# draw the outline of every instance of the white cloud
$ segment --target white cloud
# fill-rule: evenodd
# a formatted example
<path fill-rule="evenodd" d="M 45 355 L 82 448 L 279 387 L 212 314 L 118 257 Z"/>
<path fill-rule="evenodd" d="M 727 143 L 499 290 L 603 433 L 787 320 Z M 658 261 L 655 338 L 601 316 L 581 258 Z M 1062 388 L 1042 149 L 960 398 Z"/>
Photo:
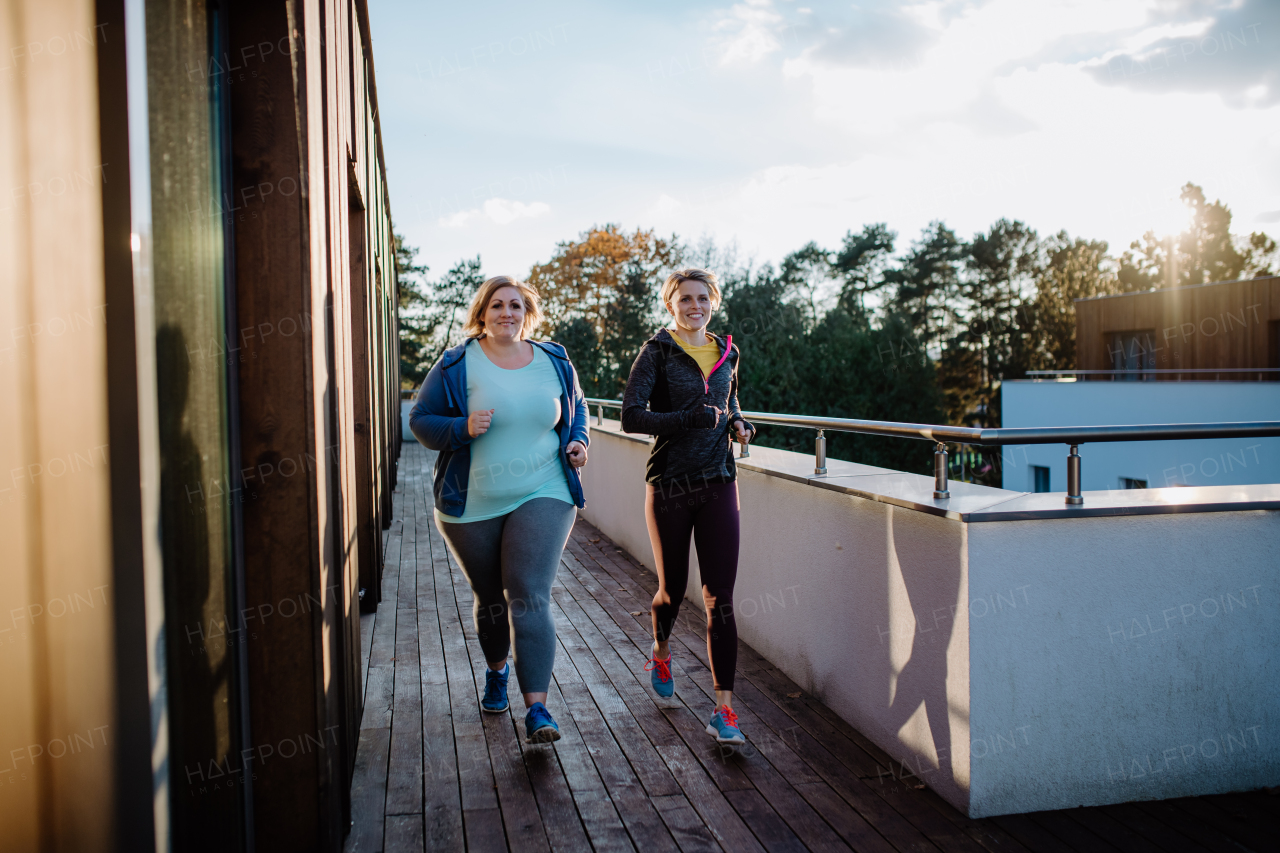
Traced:
<path fill-rule="evenodd" d="M 720 65 L 729 65 L 741 61 L 754 63 L 781 48 L 777 32 L 783 21 L 782 16 L 773 10 L 771 0 L 747 0 L 747 2 L 735 5 L 717 22 L 715 29 L 729 35 L 719 38 Z"/>
<path fill-rule="evenodd" d="M 437 223 L 442 227 L 463 227 L 468 223 L 483 216 L 498 225 L 505 225 L 518 219 L 538 217 L 549 214 L 552 210 L 546 203 L 540 202 L 524 203 L 496 197 L 483 202 L 482 208 L 459 212 L 447 217 L 441 217 Z"/>

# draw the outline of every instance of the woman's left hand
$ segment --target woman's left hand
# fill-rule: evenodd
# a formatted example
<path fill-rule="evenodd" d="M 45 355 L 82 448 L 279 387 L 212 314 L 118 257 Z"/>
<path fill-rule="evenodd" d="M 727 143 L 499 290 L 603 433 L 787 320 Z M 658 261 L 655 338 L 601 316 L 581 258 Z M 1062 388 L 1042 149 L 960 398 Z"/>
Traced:
<path fill-rule="evenodd" d="M 588 455 L 586 446 L 580 441 L 572 441 L 567 445 L 566 452 L 570 464 L 575 468 L 582 468 L 587 462 Z"/>
<path fill-rule="evenodd" d="M 743 444 L 748 443 L 754 434 L 754 428 L 748 428 L 745 421 L 739 419 L 734 422 L 734 427 L 736 434 L 736 440 Z"/>

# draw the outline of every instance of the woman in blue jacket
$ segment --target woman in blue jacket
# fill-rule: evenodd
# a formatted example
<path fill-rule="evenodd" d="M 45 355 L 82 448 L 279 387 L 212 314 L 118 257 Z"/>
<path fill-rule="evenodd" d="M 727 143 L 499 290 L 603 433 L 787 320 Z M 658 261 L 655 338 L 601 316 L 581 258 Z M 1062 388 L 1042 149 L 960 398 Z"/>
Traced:
<path fill-rule="evenodd" d="M 474 625 L 488 666 L 482 710 L 493 713 L 507 712 L 508 653 L 514 645 L 515 671 L 526 707 L 526 741 L 533 743 L 558 741 L 560 733 L 545 705 L 555 654 L 556 640 L 549 593 L 578 508 L 584 505 L 579 469 L 587 462 L 587 409 L 576 373 L 562 345 L 524 339 L 542 320 L 535 289 L 504 275 L 485 280 L 472 300 L 464 330 L 466 342 L 445 352 L 426 377 L 410 416 L 410 428 L 422 445 L 439 452 L 434 475 L 435 518 L 474 593 Z"/>

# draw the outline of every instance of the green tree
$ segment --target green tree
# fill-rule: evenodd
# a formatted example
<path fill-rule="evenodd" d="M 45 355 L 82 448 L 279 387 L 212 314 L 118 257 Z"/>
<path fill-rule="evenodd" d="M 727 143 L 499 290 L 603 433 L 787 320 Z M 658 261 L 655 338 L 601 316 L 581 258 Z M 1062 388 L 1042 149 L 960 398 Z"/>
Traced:
<path fill-rule="evenodd" d="M 1189 226 L 1180 234 L 1162 237 L 1149 230 L 1122 255 L 1118 278 L 1125 291 L 1145 290 L 1233 280 L 1243 277 L 1268 274 L 1276 260 L 1274 241 L 1264 233 L 1256 232 L 1245 239 L 1231 235 L 1232 212 L 1220 199 L 1209 203 L 1201 187 L 1189 182 L 1181 189 L 1180 200 L 1188 208 Z"/>
<path fill-rule="evenodd" d="M 908 319 L 915 335 L 927 345 L 940 347 L 943 341 L 952 336 L 957 318 L 955 307 L 959 288 L 959 267 L 967 252 L 967 247 L 939 220 L 926 227 L 898 266 L 885 272 L 885 283 L 896 286 L 892 310 L 903 313 Z"/>
<path fill-rule="evenodd" d="M 1031 343 L 1022 369 L 1071 370 L 1077 367 L 1075 338 L 1076 320 L 1074 300 L 1122 292 L 1124 288 L 1115 271 L 1115 264 L 1108 254 L 1108 243 L 1070 237 L 1066 231 L 1062 231 L 1045 241 L 1046 262 L 1036 277 L 1035 294 L 1020 313 L 1026 339 Z"/>
<path fill-rule="evenodd" d="M 936 366 L 929 360 L 908 319 L 899 314 L 888 314 L 878 328 L 871 325 L 865 313 L 838 307 L 828 312 L 806 337 L 802 386 L 807 394 L 800 412 L 821 416 L 937 424 L 943 418 L 942 399 L 938 386 Z M 829 456 L 892 469 L 923 473 L 931 470 L 934 447 L 930 442 L 836 432 L 827 434 Z M 806 444 L 814 439 L 812 432 L 800 431 Z"/>
<path fill-rule="evenodd" d="M 951 345 L 968 351 L 963 354 L 952 353 L 949 381 L 944 381 L 943 387 L 969 393 L 951 393 L 948 406 L 953 422 L 968 420 L 976 426 L 987 427 L 998 426 L 1000 422 L 998 391 L 1025 344 L 1018 320 L 1018 309 L 1031 289 L 1040 265 L 1040 247 L 1037 233 L 1022 222 L 1000 219 L 985 232 L 976 234 L 970 243 L 966 266 L 967 273 L 961 287 L 965 303 L 963 310 L 967 322 Z"/>
<path fill-rule="evenodd" d="M 1243 277 L 1254 278 L 1280 274 L 1280 254 L 1276 241 L 1263 232 L 1252 232 L 1247 239 L 1241 241 L 1244 264 Z"/>
<path fill-rule="evenodd" d="M 865 310 L 865 299 L 867 295 L 879 291 L 890 283 L 883 275 L 893 251 L 897 234 L 888 228 L 884 222 L 865 226 L 860 233 L 847 232 L 840 250 L 832 254 L 830 263 L 833 274 L 842 280 L 843 286 L 840 296 L 842 306 L 847 310 L 855 306 L 860 310 Z"/>
<path fill-rule="evenodd" d="M 747 274 L 727 290 L 721 309 L 712 319 L 714 330 L 723 334 L 731 334 L 742 356 L 739 378 L 739 396 L 742 407 L 746 410 L 803 413 L 815 395 L 806 385 L 807 378 L 805 374 L 806 312 L 803 306 L 790 299 L 787 284 L 777 276 L 771 266 L 767 265 L 754 275 Z M 796 446 L 800 439 L 799 431 L 780 427 L 761 427 L 761 439 L 771 446 L 784 447 Z"/>
<path fill-rule="evenodd" d="M 577 241 L 567 241 L 557 244 L 556 252 L 548 262 L 533 266 L 528 279 L 542 297 L 547 329 L 554 329 L 573 317 L 583 317 L 593 324 L 598 338 L 603 339 L 614 309 L 626 285 L 626 277 L 632 269 L 638 267 L 651 277 L 678 264 L 681 258 L 681 247 L 674 235 L 669 239 L 657 238 L 653 231 L 638 230 L 628 234 L 614 224 L 582 232 Z M 658 306 L 654 304 L 648 308 L 654 321 Z"/>
<path fill-rule="evenodd" d="M 479 255 L 472 259 L 461 259 L 450 268 L 439 281 L 430 286 L 430 297 L 439 333 L 432 359 L 433 363 L 447 348 L 461 342 L 461 330 L 465 323 L 465 312 L 485 278 L 481 271 L 481 259 Z"/>
<path fill-rule="evenodd" d="M 568 355 L 578 374 L 580 384 L 586 397 L 600 397 L 605 396 L 601 379 L 603 356 L 595 328 L 587 318 L 575 316 L 563 321 L 553 329 L 552 339 L 564 346 Z"/>
<path fill-rule="evenodd" d="M 436 315 L 431 309 L 431 303 L 426 291 L 427 266 L 415 263 L 418 250 L 407 243 L 402 235 L 394 233 L 393 242 L 395 252 L 400 335 L 400 367 L 402 388 L 414 388 L 420 385 L 431 365 L 431 354 L 436 328 Z"/>

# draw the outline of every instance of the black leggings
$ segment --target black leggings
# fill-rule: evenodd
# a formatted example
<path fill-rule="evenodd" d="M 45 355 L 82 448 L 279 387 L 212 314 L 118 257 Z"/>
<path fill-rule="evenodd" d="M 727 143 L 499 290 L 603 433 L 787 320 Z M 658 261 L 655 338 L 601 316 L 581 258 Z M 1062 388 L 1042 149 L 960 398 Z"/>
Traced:
<path fill-rule="evenodd" d="M 689 568 L 689 542 L 692 534 L 697 551 L 707 618 L 707 643 L 715 690 L 733 690 L 737 653 L 737 631 L 733 608 L 733 596 L 739 553 L 739 503 L 736 483 L 695 483 L 684 486 L 673 484 L 647 486 L 646 517 L 660 584 L 651 606 L 654 634 L 662 642 L 669 638 L 687 587 Z"/>

